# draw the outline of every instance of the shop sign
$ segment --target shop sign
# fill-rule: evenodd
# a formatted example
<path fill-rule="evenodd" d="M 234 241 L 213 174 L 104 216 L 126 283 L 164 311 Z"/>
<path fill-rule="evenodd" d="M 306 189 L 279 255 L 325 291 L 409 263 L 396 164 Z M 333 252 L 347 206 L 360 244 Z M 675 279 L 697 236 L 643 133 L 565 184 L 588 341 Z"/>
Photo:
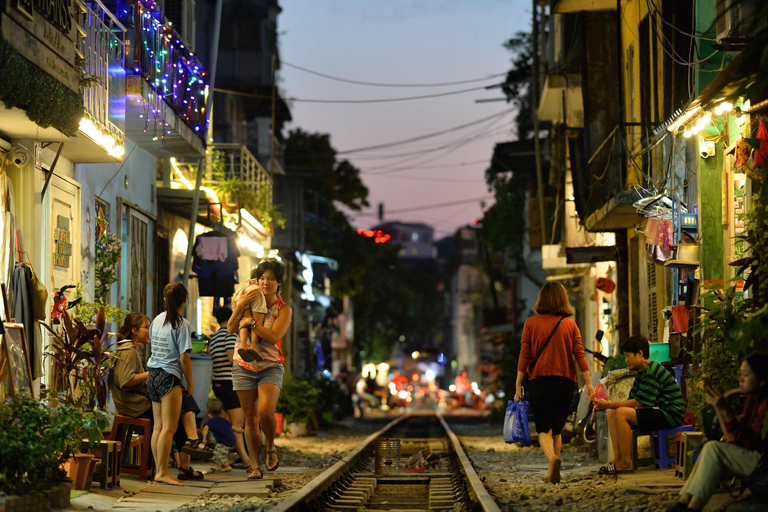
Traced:
<path fill-rule="evenodd" d="M 72 90 L 79 93 L 78 74 L 75 64 L 75 52 L 77 40 L 77 28 L 72 0 L 8 0 L 6 9 L 2 16 L 2 33 L 5 40 L 23 56 Z"/>
<path fill-rule="evenodd" d="M 70 241 L 70 223 L 69 218 L 59 215 L 57 218 L 57 222 L 54 235 L 54 266 L 65 268 L 69 268 L 72 251 L 72 245 Z"/>

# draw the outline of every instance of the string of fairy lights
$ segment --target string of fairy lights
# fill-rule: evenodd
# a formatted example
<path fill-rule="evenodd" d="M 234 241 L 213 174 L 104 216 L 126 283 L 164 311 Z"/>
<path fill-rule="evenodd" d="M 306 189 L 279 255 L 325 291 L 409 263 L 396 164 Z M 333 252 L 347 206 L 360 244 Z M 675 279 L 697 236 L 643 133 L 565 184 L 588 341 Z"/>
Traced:
<path fill-rule="evenodd" d="M 189 50 L 173 28 L 172 23 L 163 16 L 156 3 L 151 0 L 140 0 L 137 4 L 141 38 L 138 48 L 139 57 L 134 67 L 126 71 L 132 74 L 142 76 L 155 92 L 158 101 L 151 107 L 151 115 L 161 115 L 161 133 L 160 138 L 164 140 L 166 122 L 164 109 L 159 106 L 163 103 L 167 104 L 180 119 L 197 133 L 204 136 L 207 130 L 205 108 L 208 92 L 208 75 L 194 54 Z M 152 139 L 157 140 L 157 134 Z"/>

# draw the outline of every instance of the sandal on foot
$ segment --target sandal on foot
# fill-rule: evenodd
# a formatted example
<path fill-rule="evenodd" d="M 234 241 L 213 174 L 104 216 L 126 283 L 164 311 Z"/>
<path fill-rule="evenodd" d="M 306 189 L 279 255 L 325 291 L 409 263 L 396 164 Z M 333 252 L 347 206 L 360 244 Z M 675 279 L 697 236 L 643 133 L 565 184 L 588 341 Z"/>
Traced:
<path fill-rule="evenodd" d="M 240 348 L 237 352 L 243 361 L 248 362 L 253 362 L 255 358 L 254 359 L 253 352 L 255 352 L 244 348 Z"/>
<path fill-rule="evenodd" d="M 179 468 L 178 480 L 204 480 L 204 474 L 198 471 L 196 471 L 191 466 L 187 469 L 180 467 Z"/>
<path fill-rule="evenodd" d="M 250 356 L 252 356 L 253 360 L 257 362 L 261 362 L 265 360 L 264 359 L 258 351 L 253 349 L 248 349 L 247 351 Z"/>
<path fill-rule="evenodd" d="M 276 451 L 276 450 L 272 449 L 274 450 L 266 450 L 266 469 L 271 472 L 276 470 L 279 466 L 280 462 L 277 456 Z M 269 465 L 269 459 L 270 455 L 274 456 L 274 457 L 276 461 L 274 465 L 272 466 Z"/>
<path fill-rule="evenodd" d="M 603 466 L 602 466 L 598 469 L 597 473 L 601 475 L 611 475 L 616 474 L 617 470 L 614 464 L 609 462 Z"/>
<path fill-rule="evenodd" d="M 202 441 L 199 439 L 188 439 L 184 446 L 182 447 L 182 451 L 204 461 L 210 461 L 213 457 L 213 450 L 210 446 L 204 445 L 200 448 Z"/>
<path fill-rule="evenodd" d="M 249 473 L 247 477 L 248 480 L 254 480 L 263 479 L 263 474 L 260 468 L 256 467 L 250 472 Z"/>

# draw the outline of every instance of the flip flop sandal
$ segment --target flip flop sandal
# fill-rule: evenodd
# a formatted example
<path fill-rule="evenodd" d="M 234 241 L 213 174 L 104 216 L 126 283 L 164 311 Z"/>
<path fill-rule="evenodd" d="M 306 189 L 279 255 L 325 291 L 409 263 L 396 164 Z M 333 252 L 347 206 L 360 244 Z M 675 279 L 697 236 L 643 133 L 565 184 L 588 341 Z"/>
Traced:
<path fill-rule="evenodd" d="M 256 362 L 261 362 L 265 360 L 257 350 L 249 349 L 247 351 L 249 355 L 251 355 Z"/>
<path fill-rule="evenodd" d="M 202 448 L 198 448 L 202 441 L 199 439 L 188 439 L 186 443 L 182 448 L 182 451 L 204 461 L 210 461 L 213 457 L 213 449 L 206 445 Z"/>
<path fill-rule="evenodd" d="M 180 467 L 179 469 L 179 473 L 177 477 L 180 480 L 204 480 L 204 474 L 198 471 L 195 471 L 193 467 L 191 466 L 187 469 Z"/>
<path fill-rule="evenodd" d="M 277 470 L 279 466 L 280 462 L 277 456 L 276 451 L 277 450 L 266 450 L 266 458 L 268 462 L 270 455 L 274 455 L 276 462 L 273 467 L 271 466 L 267 463 L 266 467 L 267 471 L 271 472 Z"/>
<path fill-rule="evenodd" d="M 240 348 L 239 350 L 238 348 L 238 353 L 243 360 L 243 361 L 248 362 L 253 362 L 255 359 L 253 355 L 253 351 L 248 349 Z"/>
<path fill-rule="evenodd" d="M 614 464 L 609 462 L 603 466 L 601 466 L 597 472 L 598 474 L 603 475 L 611 475 L 616 474 L 617 471 Z"/>
<path fill-rule="evenodd" d="M 255 468 L 251 471 L 247 477 L 248 480 L 258 480 L 263 479 L 263 474 L 260 468 Z"/>

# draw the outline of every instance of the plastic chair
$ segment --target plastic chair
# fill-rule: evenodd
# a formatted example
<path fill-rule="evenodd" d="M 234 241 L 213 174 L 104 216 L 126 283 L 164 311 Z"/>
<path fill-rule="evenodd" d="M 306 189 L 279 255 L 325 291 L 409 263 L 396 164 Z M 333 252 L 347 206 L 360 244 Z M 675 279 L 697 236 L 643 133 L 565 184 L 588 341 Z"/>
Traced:
<path fill-rule="evenodd" d="M 116 415 L 110 433 L 109 439 L 113 441 L 121 441 L 122 455 L 120 462 L 120 473 L 138 476 L 141 481 L 146 481 L 148 477 L 153 475 L 153 460 L 151 454 L 151 446 L 152 424 L 150 420 L 133 418 L 128 416 Z M 131 457 L 131 446 L 134 434 L 138 429 L 142 430 L 137 447 L 139 452 L 138 457 Z"/>
<path fill-rule="evenodd" d="M 116 487 L 120 487 L 120 463 L 121 441 L 103 440 L 96 446 L 88 449 L 88 451 L 101 459 L 101 463 L 94 475 L 94 480 L 98 481 L 102 489 Z"/>
<path fill-rule="evenodd" d="M 654 464 L 657 469 L 667 469 L 668 465 L 675 464 L 676 458 L 676 454 L 669 455 L 667 452 L 667 437 L 682 432 L 694 432 L 694 425 L 680 425 L 682 426 L 667 429 L 663 429 L 653 432 Z"/>

